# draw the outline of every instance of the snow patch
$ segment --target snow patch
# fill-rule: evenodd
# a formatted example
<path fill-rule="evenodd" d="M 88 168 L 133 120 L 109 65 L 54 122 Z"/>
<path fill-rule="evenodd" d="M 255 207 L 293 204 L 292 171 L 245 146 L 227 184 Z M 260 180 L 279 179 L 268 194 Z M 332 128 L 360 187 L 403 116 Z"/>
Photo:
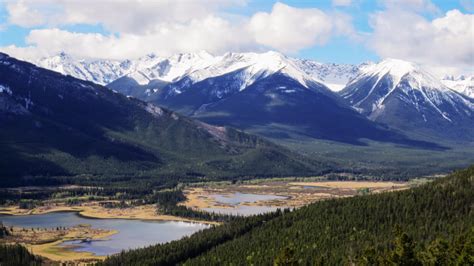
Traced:
<path fill-rule="evenodd" d="M 0 93 L 5 93 L 11 96 L 12 95 L 12 91 L 11 90 L 8 86 L 4 85 L 0 85 Z"/>
<path fill-rule="evenodd" d="M 163 110 L 161 108 L 149 103 L 145 105 L 145 110 L 151 114 L 155 117 L 159 117 L 163 115 Z"/>
<path fill-rule="evenodd" d="M 445 78 L 441 80 L 441 82 L 451 89 L 456 91 L 471 98 L 474 98 L 474 75 L 467 77 L 463 76 L 457 77 L 459 78 L 449 77 L 445 77 Z"/>
<path fill-rule="evenodd" d="M 346 84 L 347 83 L 332 83 L 324 82 L 324 86 L 325 84 L 330 90 L 334 92 L 338 92 L 345 88 Z"/>

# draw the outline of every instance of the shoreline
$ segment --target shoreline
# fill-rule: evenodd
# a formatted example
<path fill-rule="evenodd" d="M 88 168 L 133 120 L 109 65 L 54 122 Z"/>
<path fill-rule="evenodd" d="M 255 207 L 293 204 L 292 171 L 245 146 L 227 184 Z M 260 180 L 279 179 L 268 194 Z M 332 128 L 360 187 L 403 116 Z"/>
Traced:
<path fill-rule="evenodd" d="M 210 221 L 190 219 L 177 216 L 157 214 L 154 211 L 154 207 L 146 205 L 136 207 L 120 209 L 109 209 L 97 206 L 56 206 L 38 207 L 28 210 L 21 209 L 16 206 L 0 207 L 0 215 L 24 216 L 31 215 L 40 215 L 61 212 L 74 212 L 81 217 L 89 219 L 114 219 L 135 220 L 163 222 L 170 221 L 180 222 L 197 223 L 211 225 L 218 225 L 221 223 Z"/>
<path fill-rule="evenodd" d="M 379 193 L 410 188 L 410 184 L 405 182 L 355 181 L 316 181 L 296 182 L 292 180 L 284 181 L 276 181 L 275 180 L 257 183 L 216 185 L 212 186 L 191 186 L 184 189 L 186 200 L 178 204 L 197 210 L 202 210 L 206 208 L 219 208 L 232 209 L 241 206 L 264 206 L 297 208 L 318 201 L 333 198 L 357 196 L 362 190 L 371 193 Z M 157 214 L 156 205 L 152 204 L 121 208 L 105 208 L 100 201 L 89 201 L 76 206 L 67 206 L 62 203 L 52 203 L 30 209 L 21 209 L 17 206 L 6 206 L 0 207 L 0 215 L 24 216 L 29 215 L 39 215 L 60 212 L 73 212 L 84 219 L 119 219 L 164 222 L 170 221 L 200 224 L 217 225 L 222 223 L 192 219 L 169 215 Z M 35 254 L 54 261 L 89 262 L 102 260 L 107 257 L 84 251 L 75 251 L 73 245 L 60 245 L 75 238 L 65 236 L 52 242 L 37 244 L 23 244 Z M 234 193 L 280 196 L 284 198 L 278 199 L 258 200 L 254 202 L 243 201 L 236 204 L 231 204 L 220 202 L 215 198 L 213 194 L 227 195 L 231 198 Z M 96 241 L 120 232 L 114 232 L 109 235 L 99 235 L 92 238 Z"/>
<path fill-rule="evenodd" d="M 181 222 L 198 224 L 217 225 L 221 223 L 214 222 L 195 220 L 166 215 L 162 215 L 143 211 L 149 211 L 151 206 L 146 206 L 146 208 L 140 208 L 141 213 L 136 213 L 137 207 L 134 214 L 128 215 L 113 216 L 113 213 L 105 212 L 102 207 L 92 206 L 50 206 L 43 208 L 38 207 L 30 210 L 24 210 L 14 206 L 8 207 L 0 207 L 0 215 L 19 216 L 29 216 L 42 215 L 52 213 L 74 213 L 79 216 L 86 219 L 115 219 L 134 220 L 164 222 Z M 28 248 L 34 254 L 45 258 L 52 261 L 59 262 L 89 263 L 103 260 L 108 256 L 102 255 L 97 255 L 92 252 L 74 250 L 73 245 L 62 246 L 62 244 L 68 241 L 81 240 L 85 238 L 78 235 L 67 235 L 49 242 L 32 244 L 26 242 L 21 244 Z M 110 230 L 104 233 L 100 233 L 87 237 L 95 241 L 107 240 L 107 238 L 120 232 L 116 230 Z M 129 208 L 120 210 L 127 212 Z"/>
<path fill-rule="evenodd" d="M 14 226 L 10 227 L 9 235 L 1 239 L 3 244 L 9 244 L 18 243 L 24 246 L 35 255 L 45 258 L 46 260 L 60 262 L 70 262 L 74 261 L 75 263 L 99 261 L 104 259 L 108 256 L 97 255 L 92 252 L 84 251 L 76 251 L 73 244 L 69 245 L 62 245 L 69 241 L 105 241 L 120 231 L 113 230 L 94 228 L 90 225 L 81 224 L 74 226 L 60 229 L 56 228 L 43 228 L 34 230 L 30 230 L 30 228 Z"/>
<path fill-rule="evenodd" d="M 66 262 L 70 261 L 79 262 L 92 262 L 100 260 L 103 260 L 108 256 L 98 255 L 93 254 L 95 253 L 84 251 L 76 251 L 73 247 L 63 246 L 60 245 L 68 241 L 80 240 L 84 238 L 71 236 L 70 237 L 66 236 L 66 237 L 51 242 L 39 244 L 22 244 L 24 245 L 33 252 L 33 254 L 40 256 L 52 261 L 59 262 Z M 110 230 L 108 232 L 91 236 L 92 241 L 102 241 L 107 240 L 107 238 L 120 232 L 116 230 Z"/>
<path fill-rule="evenodd" d="M 60 246 L 63 243 L 71 240 L 67 239 L 62 240 L 58 240 L 53 242 L 42 244 L 22 244 L 27 248 L 32 251 L 33 254 L 47 259 L 48 260 L 56 262 L 72 262 L 76 263 L 87 262 L 95 262 L 105 260 L 106 256 L 102 256 L 96 255 L 91 252 L 80 251 L 76 251 L 72 248 Z"/>

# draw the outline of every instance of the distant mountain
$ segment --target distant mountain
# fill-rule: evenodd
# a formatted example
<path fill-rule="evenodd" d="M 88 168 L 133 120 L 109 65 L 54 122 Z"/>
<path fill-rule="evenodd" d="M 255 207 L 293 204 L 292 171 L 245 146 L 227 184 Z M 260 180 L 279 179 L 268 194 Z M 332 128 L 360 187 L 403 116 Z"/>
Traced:
<path fill-rule="evenodd" d="M 72 76 L 83 80 L 87 80 L 101 85 L 105 85 L 125 75 L 131 71 L 134 64 L 128 60 L 121 61 L 113 60 L 79 60 L 72 57 L 65 53 L 61 53 L 55 56 L 42 58 L 31 62 L 41 67 Z"/>
<path fill-rule="evenodd" d="M 283 73 L 298 81 L 306 87 L 310 84 L 319 81 L 303 72 L 293 59 L 276 52 L 259 53 L 226 53 L 225 55 L 214 57 L 206 53 L 202 52 L 197 54 L 179 54 L 163 60 L 151 67 L 130 73 L 108 85 L 111 88 L 123 93 L 127 91 L 127 88 L 134 92 L 145 91 L 147 96 L 144 100 L 149 100 L 158 97 L 152 94 L 162 94 L 161 90 L 163 86 L 156 86 L 152 84 L 158 81 L 162 84 L 165 82 L 172 84 L 166 92 L 167 96 L 176 95 L 181 93 L 193 84 L 209 78 L 213 78 L 238 71 L 240 75 L 235 81 L 239 86 L 238 90 L 243 90 L 258 80 L 264 78 L 277 72 Z M 134 87 L 129 85 L 131 80 L 135 80 L 137 84 Z M 226 88 L 220 88 L 225 93 Z"/>
<path fill-rule="evenodd" d="M 400 134 L 367 119 L 348 106 L 336 95 L 320 83 L 307 81 L 303 84 L 289 75 L 280 71 L 257 79 L 249 86 L 242 89 L 241 85 L 247 81 L 248 67 L 218 77 L 206 79 L 196 83 L 187 82 L 186 77 L 182 82 L 178 81 L 165 87 L 152 102 L 166 106 L 171 109 L 214 125 L 237 127 L 255 133 L 275 139 L 293 139 L 310 138 L 323 139 L 354 144 L 362 144 L 361 139 L 369 139 L 379 141 L 410 145 L 425 146 L 431 144 L 409 140 Z M 173 87 L 178 85 L 180 93 L 173 93 L 177 90 Z"/>
<path fill-rule="evenodd" d="M 188 76 L 194 83 L 206 78 L 219 76 L 258 63 L 261 67 L 270 62 L 275 62 L 274 57 L 284 57 L 286 62 L 294 67 L 292 71 L 301 72 L 297 75 L 305 75 L 311 79 L 321 82 L 334 91 L 342 89 L 347 82 L 358 74 L 360 66 L 347 64 L 321 63 L 311 60 L 305 60 L 287 57 L 276 52 L 258 53 L 227 53 L 222 56 L 214 56 L 204 51 L 196 53 L 186 53 L 178 54 L 168 57 L 162 57 L 151 54 L 137 59 L 123 60 L 106 60 L 76 59 L 64 53 L 55 56 L 42 58 L 32 62 L 36 65 L 81 79 L 95 82 L 102 85 L 106 85 L 113 82 L 117 88 L 122 81 L 128 89 L 132 80 L 137 83 L 135 91 L 150 89 L 149 83 L 155 81 L 170 83 Z M 278 63 L 272 67 L 278 68 Z M 258 73 L 258 66 L 254 71 Z"/>
<path fill-rule="evenodd" d="M 190 82 L 197 82 L 206 78 L 219 76 L 236 70 L 252 64 L 258 61 L 264 65 L 265 61 L 261 58 L 269 58 L 273 55 L 282 56 L 275 52 L 259 53 L 228 53 L 222 56 L 214 56 L 204 51 L 196 53 L 182 53 L 167 57 L 163 57 L 152 54 L 136 59 L 118 60 L 90 59 L 81 59 L 75 58 L 63 52 L 55 56 L 45 57 L 32 61 L 36 65 L 81 79 L 104 85 L 114 82 L 114 86 L 118 88 L 125 87 L 124 91 L 129 91 L 138 95 L 145 94 L 151 94 L 156 87 L 154 84 L 172 83 L 185 77 L 191 77 Z M 321 63 L 313 60 L 285 57 L 298 71 L 323 84 L 330 89 L 337 92 L 343 89 L 348 82 L 360 74 L 361 69 L 374 63 L 368 62 L 359 65 L 349 64 Z M 474 76 L 460 76 L 456 78 L 452 76 L 446 76 L 441 80 L 445 85 L 472 98 L 474 94 Z"/>
<path fill-rule="evenodd" d="M 409 62 L 393 59 L 387 59 L 377 64 L 367 66 L 361 69 L 361 74 L 351 81 L 340 94 L 346 101 L 362 114 L 373 120 L 407 132 L 414 132 L 460 140 L 474 140 L 474 100 L 450 89 L 429 73 L 417 65 Z"/>
<path fill-rule="evenodd" d="M 189 175 L 193 176 L 280 175 L 307 174 L 318 172 L 327 167 L 254 136 L 233 129 L 213 126 L 181 116 L 175 113 L 148 103 L 116 93 L 105 87 L 47 70 L 35 66 L 0 53 L 0 141 L 0 177 L 12 177 L 33 175 L 71 175 L 80 174 L 103 175 Z"/>
<path fill-rule="evenodd" d="M 316 138 L 356 144 L 361 144 L 360 139 L 367 139 L 400 143 L 413 143 L 401 135 L 370 121 L 353 110 L 336 95 L 317 79 L 312 77 L 301 69 L 302 63 L 276 52 L 260 53 L 229 53 L 214 60 L 212 64 L 204 63 L 208 67 L 191 69 L 184 76 L 169 83 L 139 85 L 128 75 L 108 85 L 112 89 L 139 97 L 146 101 L 165 106 L 180 113 L 215 125 L 236 127 L 273 138 Z M 127 83 L 134 83 L 129 87 L 123 85 Z"/>
<path fill-rule="evenodd" d="M 42 59 L 40 64 L 70 75 L 103 84 L 113 79 L 107 86 L 116 91 L 149 102 L 160 104 L 184 114 L 196 117 L 211 123 L 219 121 L 221 125 L 243 126 L 241 128 L 259 128 L 254 132 L 264 132 L 274 136 L 289 136 L 288 129 L 300 128 L 296 132 L 312 138 L 320 138 L 353 142 L 356 138 L 383 139 L 381 131 L 368 134 L 370 127 L 381 128 L 377 125 L 367 126 L 367 122 L 357 124 L 350 128 L 351 122 L 346 120 L 353 115 L 346 114 L 344 120 L 337 120 L 337 124 L 347 125 L 343 132 L 332 134 L 330 129 L 325 129 L 314 117 L 324 116 L 333 119 L 332 113 L 340 114 L 354 111 L 340 111 L 349 109 L 346 105 L 353 105 L 364 115 L 377 122 L 381 122 L 398 129 L 411 131 L 416 128 L 409 124 L 398 124 L 389 119 L 375 118 L 376 114 L 372 112 L 371 96 L 363 100 L 364 96 L 358 98 L 366 89 L 358 87 L 368 86 L 360 79 L 366 80 L 371 71 L 377 71 L 381 64 L 365 63 L 360 65 L 328 64 L 288 57 L 279 53 L 270 51 L 265 53 L 227 53 L 221 56 L 214 56 L 206 52 L 177 54 L 169 57 L 150 55 L 134 60 L 117 61 L 109 60 L 74 60 L 69 56 L 63 54 L 53 58 Z M 284 98 L 280 92 L 280 110 L 285 109 L 295 117 L 306 117 L 307 122 L 294 125 L 292 117 L 283 124 L 273 123 L 285 117 L 272 111 L 275 116 L 265 115 L 267 119 L 262 121 L 263 114 L 273 108 L 266 107 L 265 101 L 259 103 L 251 102 L 262 106 L 255 116 L 261 116 L 258 123 L 243 125 L 237 122 L 237 107 L 225 122 L 222 118 L 216 119 L 216 114 L 223 116 L 228 108 L 223 106 L 239 95 L 250 95 L 246 91 L 256 83 L 265 79 L 282 81 L 284 76 L 290 84 L 297 84 L 296 93 L 301 86 L 312 92 L 296 102 L 288 92 L 294 88 L 287 89 Z M 330 91 L 340 91 L 347 82 L 353 90 L 357 89 L 359 93 L 345 91 L 342 95 L 346 98 L 353 94 L 355 98 L 344 101 Z M 266 95 L 261 99 L 271 97 L 268 91 L 278 91 L 279 87 L 286 87 L 285 82 L 272 84 L 266 83 Z M 434 83 L 437 88 L 443 90 L 448 88 L 432 76 L 422 80 L 433 83 L 429 87 Z M 317 94 L 327 95 L 330 108 L 313 99 Z M 431 129 L 423 132 L 431 134 L 442 127 L 427 126 Z M 384 95 L 384 91 L 378 92 L 369 90 L 365 93 Z M 248 110 L 242 104 L 240 112 L 244 113 Z M 270 133 L 267 129 L 271 124 L 273 128 Z M 316 105 L 309 108 L 309 101 Z M 273 74 L 280 77 L 272 79 Z M 400 77 L 394 77 L 397 82 Z"/>
<path fill-rule="evenodd" d="M 456 78 L 452 76 L 447 76 L 442 79 L 441 82 L 448 87 L 454 90 L 471 98 L 474 98 L 474 76 L 469 76 L 467 77 L 462 75 Z"/>

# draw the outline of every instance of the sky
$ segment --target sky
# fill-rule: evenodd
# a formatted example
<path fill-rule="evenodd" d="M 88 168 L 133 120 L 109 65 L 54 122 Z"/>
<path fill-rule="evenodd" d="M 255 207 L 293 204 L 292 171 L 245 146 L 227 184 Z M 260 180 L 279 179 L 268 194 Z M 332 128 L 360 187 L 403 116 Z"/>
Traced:
<path fill-rule="evenodd" d="M 260 52 L 275 50 L 293 57 L 305 58 L 325 62 L 357 64 L 368 61 L 376 61 L 386 58 L 396 58 L 414 62 L 429 67 L 435 72 L 455 75 L 474 72 L 474 0 L 284 0 L 278 1 L 258 0 L 18 0 L 0 0 L 0 51 L 24 59 L 32 60 L 65 52 L 78 58 L 131 59 L 152 53 L 165 56 L 183 52 L 194 52 L 205 50 L 217 56 L 228 52 Z"/>

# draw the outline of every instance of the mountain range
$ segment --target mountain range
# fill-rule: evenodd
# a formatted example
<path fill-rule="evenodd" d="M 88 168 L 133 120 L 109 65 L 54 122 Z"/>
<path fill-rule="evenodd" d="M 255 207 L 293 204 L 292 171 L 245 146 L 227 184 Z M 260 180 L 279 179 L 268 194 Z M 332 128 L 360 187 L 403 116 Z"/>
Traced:
<path fill-rule="evenodd" d="M 422 140 L 437 138 L 459 141 L 472 141 L 474 136 L 473 99 L 469 97 L 470 79 L 445 79 L 441 81 L 416 64 L 396 59 L 386 59 L 379 63 L 364 63 L 360 65 L 324 64 L 309 60 L 296 59 L 271 51 L 264 53 L 227 53 L 221 56 L 214 56 L 206 52 L 178 54 L 168 57 L 150 55 L 134 60 L 115 61 L 111 60 L 76 60 L 65 54 L 39 60 L 38 65 L 80 78 L 103 84 L 116 91 L 154 104 L 161 105 L 185 115 L 219 126 L 231 126 L 274 138 L 316 138 L 357 144 L 362 139 L 400 143 L 408 143 L 406 135 Z M 467 94 L 458 93 L 453 88 Z"/>
<path fill-rule="evenodd" d="M 181 78 L 197 69 L 207 68 L 225 58 L 232 57 L 250 58 L 254 56 L 256 61 L 261 54 L 251 53 L 228 53 L 223 56 L 214 56 L 204 51 L 196 53 L 186 53 L 178 54 L 168 57 L 164 57 L 151 54 L 136 59 L 118 60 L 94 59 L 78 59 L 63 52 L 58 55 L 31 60 L 36 65 L 81 79 L 88 80 L 101 85 L 106 85 L 122 77 L 127 76 L 132 79 L 140 85 L 147 85 L 150 81 L 159 80 L 169 82 Z M 313 78 L 321 82 L 333 91 L 341 91 L 349 81 L 359 74 L 362 68 L 375 63 L 367 62 L 357 65 L 350 64 L 322 63 L 313 60 L 285 57 L 290 61 L 301 71 Z M 474 97 L 474 76 L 457 76 L 447 75 L 440 80 L 448 87 L 470 97 Z M 209 72 L 207 77 L 216 76 L 224 71 Z M 268 52 L 267 54 L 282 55 L 276 52 Z"/>
<path fill-rule="evenodd" d="M 0 151 L 0 175 L 6 177 L 90 174 L 91 175 L 145 175 L 218 176 L 310 174 L 327 169 L 327 167 L 260 138 L 231 128 L 214 126 L 188 118 L 168 110 L 143 101 L 114 92 L 106 87 L 38 67 L 0 53 L 0 122 L 2 126 Z"/>

